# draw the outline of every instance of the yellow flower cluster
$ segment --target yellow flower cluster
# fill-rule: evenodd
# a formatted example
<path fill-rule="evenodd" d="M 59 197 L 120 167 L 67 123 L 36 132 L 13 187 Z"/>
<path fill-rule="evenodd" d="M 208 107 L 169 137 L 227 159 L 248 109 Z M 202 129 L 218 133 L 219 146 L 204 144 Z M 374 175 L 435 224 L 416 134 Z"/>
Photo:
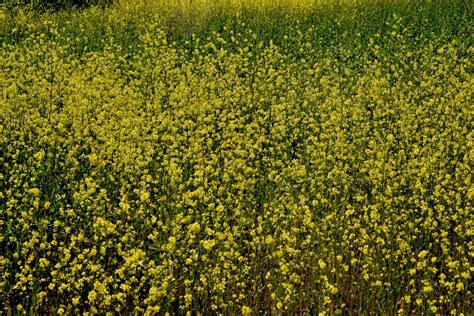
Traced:
<path fill-rule="evenodd" d="M 52 16 L 45 15 L 43 26 L 26 31 L 15 41 L 4 41 L 1 48 L 0 97 L 0 309 L 7 314 L 79 313 L 218 314 L 459 314 L 472 312 L 474 260 L 474 191 L 472 172 L 474 157 L 473 49 L 464 38 L 415 29 L 408 18 L 388 17 L 384 33 L 375 32 L 369 36 L 345 31 L 337 35 L 318 33 L 318 26 L 295 19 L 292 34 L 268 40 L 236 14 L 218 30 L 181 37 L 180 42 L 166 32 L 166 21 L 141 25 L 130 37 L 114 37 L 113 22 L 102 30 L 110 35 L 96 47 L 85 46 Z M 122 13 L 102 16 L 124 26 L 132 9 L 124 10 L 125 2 L 109 10 Z M 97 16 L 98 8 L 76 14 Z M 329 27 L 341 28 L 342 18 Z M 347 24 L 354 17 L 343 11 Z"/>

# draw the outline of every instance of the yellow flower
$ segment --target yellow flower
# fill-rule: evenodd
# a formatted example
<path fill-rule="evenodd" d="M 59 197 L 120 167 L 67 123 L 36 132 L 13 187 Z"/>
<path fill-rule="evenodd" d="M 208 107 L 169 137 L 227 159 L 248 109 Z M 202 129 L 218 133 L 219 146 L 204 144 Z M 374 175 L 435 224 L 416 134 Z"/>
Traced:
<path fill-rule="evenodd" d="M 88 294 L 88 299 L 90 302 L 94 302 L 96 300 L 97 296 L 97 294 L 95 290 L 91 290 Z"/>
<path fill-rule="evenodd" d="M 42 151 L 38 151 L 35 155 L 34 153 L 34 157 L 38 162 L 42 161 L 45 155 L 45 154 L 44 150 L 40 150 Z"/>
<path fill-rule="evenodd" d="M 30 193 L 34 195 L 38 195 L 42 192 L 37 188 L 31 188 L 30 190 L 29 188 L 29 193 Z"/>
<path fill-rule="evenodd" d="M 242 306 L 242 314 L 243 316 L 247 316 L 251 315 L 251 308 L 247 306 Z"/>
<path fill-rule="evenodd" d="M 327 264 L 323 261 L 325 260 L 319 259 L 318 262 L 319 266 L 321 269 L 325 269 L 326 265 Z"/>

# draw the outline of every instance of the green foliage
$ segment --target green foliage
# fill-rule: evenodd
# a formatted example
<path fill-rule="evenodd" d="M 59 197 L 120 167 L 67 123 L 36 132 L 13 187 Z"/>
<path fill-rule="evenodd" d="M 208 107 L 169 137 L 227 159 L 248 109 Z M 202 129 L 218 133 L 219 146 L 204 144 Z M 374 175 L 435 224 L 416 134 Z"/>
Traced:
<path fill-rule="evenodd" d="M 64 9 L 77 8 L 84 8 L 93 5 L 98 5 L 103 6 L 110 5 L 114 0 L 6 0 L 5 3 L 6 9 L 13 13 L 16 9 L 28 7 L 32 9 L 37 11 L 52 10 Z"/>

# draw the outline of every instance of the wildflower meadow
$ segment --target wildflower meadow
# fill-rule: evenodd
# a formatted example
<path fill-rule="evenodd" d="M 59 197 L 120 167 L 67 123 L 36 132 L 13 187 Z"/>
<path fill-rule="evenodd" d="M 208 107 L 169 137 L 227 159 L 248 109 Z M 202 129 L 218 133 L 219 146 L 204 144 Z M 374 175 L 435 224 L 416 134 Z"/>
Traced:
<path fill-rule="evenodd" d="M 474 308 L 474 194 L 473 7 L 470 1 L 341 0 L 337 1 L 284 0 L 122 0 L 53 7 L 34 6 L 35 1 L 6 1 L 0 8 L 0 314 L 209 315 L 472 315 Z"/>

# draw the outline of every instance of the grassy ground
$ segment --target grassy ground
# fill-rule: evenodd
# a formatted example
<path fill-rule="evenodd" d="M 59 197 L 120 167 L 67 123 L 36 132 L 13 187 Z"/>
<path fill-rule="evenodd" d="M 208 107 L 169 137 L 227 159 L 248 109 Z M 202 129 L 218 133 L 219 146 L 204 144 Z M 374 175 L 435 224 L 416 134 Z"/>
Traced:
<path fill-rule="evenodd" d="M 111 6 L 37 13 L 26 8 L 1 12 L 0 135 L 0 308 L 5 313 L 91 313 L 267 314 L 468 314 L 473 310 L 474 224 L 472 176 L 474 145 L 472 4 L 467 1 L 407 2 L 353 1 L 327 2 L 303 1 L 162 1 L 119 2 Z"/>

